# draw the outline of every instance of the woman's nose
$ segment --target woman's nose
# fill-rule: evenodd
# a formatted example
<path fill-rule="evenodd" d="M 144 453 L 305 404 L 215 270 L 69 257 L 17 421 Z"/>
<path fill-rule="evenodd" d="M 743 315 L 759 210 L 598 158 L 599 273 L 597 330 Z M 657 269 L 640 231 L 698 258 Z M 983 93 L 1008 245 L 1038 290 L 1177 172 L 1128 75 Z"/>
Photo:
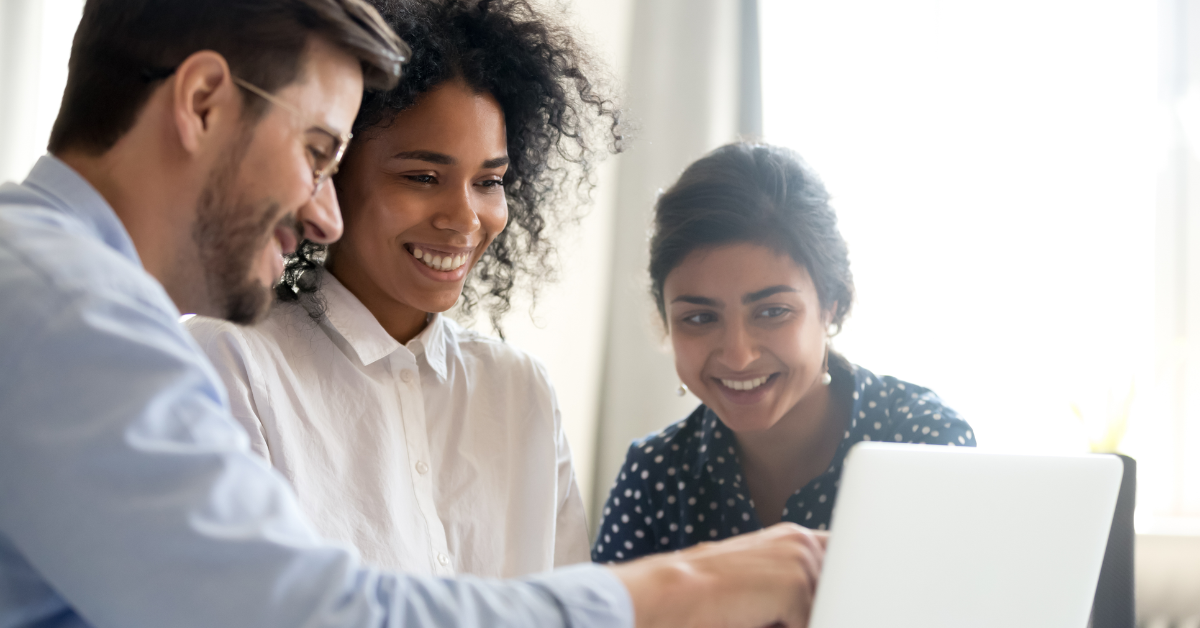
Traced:
<path fill-rule="evenodd" d="M 468 184 L 448 195 L 445 199 L 433 221 L 433 226 L 438 229 L 443 229 L 465 234 L 473 233 L 479 230 L 481 225 L 472 196 L 472 186 Z"/>
<path fill-rule="evenodd" d="M 759 353 L 755 340 L 748 332 L 744 326 L 739 324 L 732 324 L 727 328 L 723 338 L 722 347 L 722 360 L 727 368 L 736 371 L 740 371 L 747 368 L 758 359 Z"/>

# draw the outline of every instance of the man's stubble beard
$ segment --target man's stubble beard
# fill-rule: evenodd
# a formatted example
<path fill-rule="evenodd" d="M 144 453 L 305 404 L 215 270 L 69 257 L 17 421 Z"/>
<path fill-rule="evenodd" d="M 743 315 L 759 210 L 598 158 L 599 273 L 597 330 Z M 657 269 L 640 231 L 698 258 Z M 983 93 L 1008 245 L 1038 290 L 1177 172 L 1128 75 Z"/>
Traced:
<path fill-rule="evenodd" d="M 232 147 L 224 166 L 214 169 L 197 203 L 196 222 L 192 233 L 211 306 L 219 317 L 237 324 L 252 324 L 266 315 L 273 301 L 272 286 L 265 286 L 250 275 L 255 261 L 267 244 L 278 218 L 278 203 L 265 201 L 257 205 L 238 198 L 234 186 L 253 134 L 251 129 L 246 129 L 238 143 Z"/>

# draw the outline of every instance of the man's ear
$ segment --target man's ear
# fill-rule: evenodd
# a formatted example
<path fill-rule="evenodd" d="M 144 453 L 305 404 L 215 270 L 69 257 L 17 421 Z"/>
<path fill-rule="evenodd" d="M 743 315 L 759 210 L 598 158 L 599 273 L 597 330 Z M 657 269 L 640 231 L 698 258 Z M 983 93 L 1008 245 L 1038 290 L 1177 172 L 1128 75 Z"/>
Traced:
<path fill-rule="evenodd" d="M 173 91 L 173 116 L 182 146 L 186 152 L 194 154 L 200 151 L 214 137 L 214 131 L 221 124 L 237 119 L 241 114 L 241 99 L 226 60 L 218 53 L 206 50 L 197 52 L 189 56 L 175 70 Z"/>

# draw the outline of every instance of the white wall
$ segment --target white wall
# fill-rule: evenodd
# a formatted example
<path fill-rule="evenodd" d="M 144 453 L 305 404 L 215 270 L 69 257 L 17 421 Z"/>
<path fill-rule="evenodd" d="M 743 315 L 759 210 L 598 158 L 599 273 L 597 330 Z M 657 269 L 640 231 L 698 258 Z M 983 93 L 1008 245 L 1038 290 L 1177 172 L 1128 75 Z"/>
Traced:
<path fill-rule="evenodd" d="M 82 12 L 83 0 L 2 0 L 0 4 L 0 181 L 22 180 L 38 157 L 44 153 L 52 124 L 57 115 L 66 78 L 71 41 Z"/>

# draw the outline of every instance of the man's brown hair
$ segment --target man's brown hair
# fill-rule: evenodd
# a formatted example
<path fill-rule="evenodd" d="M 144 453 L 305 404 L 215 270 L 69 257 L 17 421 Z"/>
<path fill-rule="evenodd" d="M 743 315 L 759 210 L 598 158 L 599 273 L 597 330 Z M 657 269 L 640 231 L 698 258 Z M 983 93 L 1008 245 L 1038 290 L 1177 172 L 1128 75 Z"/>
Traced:
<path fill-rule="evenodd" d="M 225 57 L 233 74 L 272 93 L 298 80 L 309 35 L 319 36 L 361 61 L 367 89 L 389 89 L 397 83 L 409 50 L 380 17 L 376 10 L 361 0 L 88 0 L 72 46 L 68 77 L 62 104 L 51 134 L 48 150 L 54 154 L 69 149 L 99 154 L 108 150 L 130 129 L 153 89 L 190 55 L 201 50 L 213 50 Z M 248 115 L 256 115 L 266 109 L 263 101 L 245 94 Z"/>

